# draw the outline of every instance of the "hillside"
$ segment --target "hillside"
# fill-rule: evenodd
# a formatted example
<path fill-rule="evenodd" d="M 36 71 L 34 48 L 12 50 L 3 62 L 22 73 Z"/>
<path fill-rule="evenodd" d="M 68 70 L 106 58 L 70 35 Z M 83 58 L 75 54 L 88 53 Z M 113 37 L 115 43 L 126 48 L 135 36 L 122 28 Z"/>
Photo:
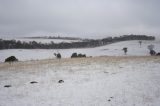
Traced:
<path fill-rule="evenodd" d="M 6 58 L 12 55 L 16 56 L 20 61 L 32 60 L 49 59 L 54 59 L 55 57 L 53 54 L 58 52 L 62 54 L 62 58 L 70 58 L 71 54 L 75 52 L 80 53 L 86 54 L 88 56 L 125 56 L 123 51 L 122 50 L 123 47 L 127 47 L 128 49 L 127 56 L 147 56 L 149 55 L 149 51 L 147 48 L 147 46 L 151 44 L 155 45 L 155 50 L 158 52 L 160 52 L 160 42 L 159 40 L 155 41 L 142 41 L 142 45 L 140 46 L 137 39 L 133 41 L 125 41 L 111 44 L 104 46 L 92 48 L 74 49 L 14 49 L 0 50 L 0 62 L 3 62 L 5 59 Z"/>
<path fill-rule="evenodd" d="M 110 57 L 97 57 L 93 58 L 73 59 L 51 60 L 21 62 L 19 62 L 10 65 L 6 63 L 0 63 L 0 105 L 5 106 L 68 106 L 159 106 L 160 102 L 160 57 L 144 56 L 122 56 L 116 57 L 112 56 Z M 36 81 L 38 83 L 31 84 L 32 81 Z M 12 85 L 8 88 L 4 87 L 6 85 Z M 59 80 L 63 80 L 63 83 L 58 83 Z"/>

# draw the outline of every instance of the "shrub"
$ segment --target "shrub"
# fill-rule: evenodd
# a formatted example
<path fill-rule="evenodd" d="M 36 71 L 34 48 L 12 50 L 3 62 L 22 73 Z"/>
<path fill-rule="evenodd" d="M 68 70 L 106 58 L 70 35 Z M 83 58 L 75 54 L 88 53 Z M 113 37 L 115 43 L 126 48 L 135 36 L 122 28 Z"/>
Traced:
<path fill-rule="evenodd" d="M 78 54 L 77 58 L 78 57 L 86 57 L 86 55 L 84 54 L 80 54 L 82 53 Z"/>
<path fill-rule="evenodd" d="M 160 56 L 160 52 L 159 52 L 155 55 Z"/>
<path fill-rule="evenodd" d="M 77 57 L 77 53 L 73 53 L 71 56 L 71 58 L 76 58 Z"/>
<path fill-rule="evenodd" d="M 59 52 L 57 55 L 58 60 L 59 59 L 61 59 L 61 54 Z"/>
<path fill-rule="evenodd" d="M 152 56 L 156 55 L 156 52 L 154 50 L 150 50 L 150 55 Z"/>
<path fill-rule="evenodd" d="M 86 57 L 86 54 L 82 54 L 82 57 Z"/>
<path fill-rule="evenodd" d="M 61 54 L 59 53 L 56 54 L 55 52 L 54 55 L 55 55 L 57 59 L 61 59 Z"/>
<path fill-rule="evenodd" d="M 154 50 L 150 50 L 150 55 L 153 55 L 151 56 L 156 55 L 156 52 Z"/>
<path fill-rule="evenodd" d="M 80 57 L 78 58 L 86 57 L 86 54 L 83 54 L 79 53 L 81 54 L 73 53 L 71 57 L 71 58 L 75 58 Z"/>
<path fill-rule="evenodd" d="M 11 57 L 6 58 L 5 61 L 6 62 L 15 62 L 19 60 L 14 56 L 9 56 Z"/>
<path fill-rule="evenodd" d="M 80 55 L 79 53 L 77 57 L 82 57 L 82 56 L 81 52 Z"/>

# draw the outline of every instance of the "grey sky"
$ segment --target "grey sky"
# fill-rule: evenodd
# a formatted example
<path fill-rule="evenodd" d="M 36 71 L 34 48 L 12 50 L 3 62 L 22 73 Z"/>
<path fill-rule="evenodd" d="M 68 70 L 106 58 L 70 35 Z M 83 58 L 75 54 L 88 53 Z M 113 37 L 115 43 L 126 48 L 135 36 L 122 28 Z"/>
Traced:
<path fill-rule="evenodd" d="M 53 35 L 58 34 L 66 36 L 73 36 L 77 37 L 78 36 L 82 37 L 91 36 L 110 36 L 114 35 L 133 34 L 141 34 L 154 35 L 158 36 L 160 33 L 160 16 L 159 12 L 160 8 L 160 0 L 0 0 L 0 36 L 7 36 L 11 37 L 16 36 L 34 36 L 49 35 Z"/>

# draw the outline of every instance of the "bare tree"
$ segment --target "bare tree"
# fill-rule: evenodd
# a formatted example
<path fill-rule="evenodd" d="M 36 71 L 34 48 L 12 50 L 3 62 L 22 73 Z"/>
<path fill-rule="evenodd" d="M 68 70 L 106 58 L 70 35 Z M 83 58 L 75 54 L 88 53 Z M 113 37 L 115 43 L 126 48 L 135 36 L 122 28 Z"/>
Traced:
<path fill-rule="evenodd" d="M 142 41 L 139 41 L 140 46 L 141 48 L 142 42 Z"/>
<path fill-rule="evenodd" d="M 125 47 L 122 49 L 124 52 L 126 56 L 128 50 L 127 47 Z"/>

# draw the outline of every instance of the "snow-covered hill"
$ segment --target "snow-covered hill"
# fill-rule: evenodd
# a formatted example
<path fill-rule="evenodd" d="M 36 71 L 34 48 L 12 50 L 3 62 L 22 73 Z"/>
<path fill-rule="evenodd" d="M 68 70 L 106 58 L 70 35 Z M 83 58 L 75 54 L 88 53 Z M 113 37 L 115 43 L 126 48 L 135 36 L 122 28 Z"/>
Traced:
<path fill-rule="evenodd" d="M 0 50 L 0 61 L 2 62 L 9 56 L 13 55 L 17 57 L 20 61 L 45 59 L 46 60 L 37 61 L 17 62 L 12 64 L 4 63 L 0 63 L 0 106 L 67 106 L 160 106 L 160 101 L 160 59 L 159 57 L 149 56 L 149 52 L 147 46 L 151 44 L 155 45 L 155 51 L 160 52 L 160 41 L 142 41 L 142 46 L 139 45 L 138 41 L 126 41 L 124 42 L 115 43 L 108 45 L 94 48 L 76 49 L 62 49 L 58 50 L 34 49 L 18 49 Z M 73 52 L 84 53 L 88 56 L 100 56 L 100 57 L 69 59 L 69 58 Z M 58 60 L 52 58 L 55 58 L 53 53 L 60 52 L 65 59 Z M 122 48 L 127 46 L 128 50 L 127 55 L 124 55 Z M 32 81 L 36 81 L 38 83 L 31 84 Z M 59 80 L 63 80 L 63 83 L 58 83 Z M 10 85 L 11 87 L 7 88 L 3 86 Z"/>
<path fill-rule="evenodd" d="M 160 106 L 160 57 L 145 56 L 147 57 L 128 57 L 121 56 L 123 57 L 107 57 L 85 58 L 72 59 L 52 60 L 34 61 L 22 62 L 18 62 L 11 65 L 7 63 L 0 63 L 0 106 Z M 38 82 L 34 84 L 29 83 L 32 81 Z M 6 85 L 12 85 L 8 88 L 4 87 Z M 58 83 L 59 80 L 63 80 L 63 83 Z"/>
<path fill-rule="evenodd" d="M 5 60 L 5 58 L 6 58 L 12 55 L 16 56 L 20 61 L 31 60 L 49 59 L 55 58 L 53 54 L 59 52 L 62 54 L 62 58 L 68 58 L 72 55 L 71 54 L 75 52 L 80 53 L 86 54 L 88 56 L 105 56 L 124 56 L 124 54 L 122 50 L 123 47 L 127 47 L 128 49 L 127 55 L 130 56 L 145 56 L 149 55 L 149 51 L 147 48 L 147 46 L 151 44 L 155 45 L 155 51 L 160 52 L 160 41 L 142 41 L 142 45 L 140 46 L 137 40 L 133 41 L 125 41 L 104 46 L 93 48 L 74 49 L 39 49 L 16 49 L 0 50 L 0 60 L 1 62 Z"/>

